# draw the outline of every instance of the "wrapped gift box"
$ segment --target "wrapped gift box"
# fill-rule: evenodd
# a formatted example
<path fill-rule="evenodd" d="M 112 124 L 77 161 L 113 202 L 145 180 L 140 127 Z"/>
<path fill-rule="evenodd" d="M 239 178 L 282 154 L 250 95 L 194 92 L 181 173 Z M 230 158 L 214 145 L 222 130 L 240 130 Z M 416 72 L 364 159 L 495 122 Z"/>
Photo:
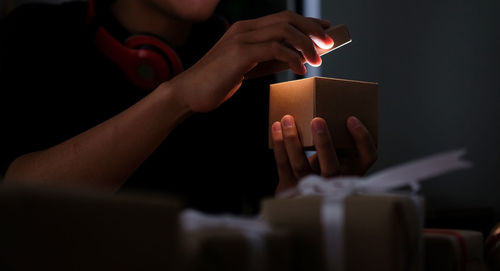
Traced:
<path fill-rule="evenodd" d="M 275 121 L 280 121 L 283 116 L 287 114 L 294 116 L 301 141 L 305 148 L 312 148 L 313 142 L 310 125 L 312 118 L 321 117 L 326 120 L 336 148 L 341 149 L 347 149 L 354 148 L 354 142 L 346 126 L 348 116 L 355 116 L 363 122 L 377 143 L 378 133 L 378 83 L 319 77 L 302 79 L 279 83 L 270 85 L 269 128 Z M 269 129 L 269 146 L 272 147 L 271 129 Z"/>
<path fill-rule="evenodd" d="M 24 187 L 0 186 L 0 269 L 5 270 L 155 270 L 178 270 L 181 257 L 178 218 L 180 206 L 175 200 L 147 195 L 124 194 L 116 195 L 86 191 L 82 192 Z"/>
<path fill-rule="evenodd" d="M 343 258 L 345 270 L 382 270 L 386 271 L 397 270 L 421 270 L 422 262 L 419 245 L 421 224 L 418 208 L 412 198 L 404 196 L 374 195 L 353 195 L 347 197 L 343 203 L 345 215 L 343 237 L 344 235 Z M 295 237 L 295 245 L 298 251 L 295 261 L 300 270 L 327 270 L 328 257 L 335 257 L 335 255 L 326 255 L 325 248 L 325 234 L 323 226 L 321 210 L 325 199 L 321 196 L 303 196 L 298 198 L 286 199 L 273 199 L 265 200 L 262 205 L 262 217 L 275 227 L 290 230 Z"/>
<path fill-rule="evenodd" d="M 481 271 L 486 271 L 483 256 L 483 237 L 481 232 L 465 230 L 445 229 L 424 229 L 425 271 Z"/>
<path fill-rule="evenodd" d="M 186 270 L 195 271 L 282 271 L 293 270 L 292 263 L 292 254 L 291 235 L 283 231 L 275 231 L 266 233 L 261 235 L 249 234 L 236 229 L 218 228 L 208 228 L 184 233 L 185 252 L 187 261 Z"/>
<path fill-rule="evenodd" d="M 485 253 L 487 262 L 490 269 L 491 270 L 500 270 L 500 223 L 495 226 L 494 226 L 489 235 L 486 241 L 485 248 Z"/>
<path fill-rule="evenodd" d="M 491 248 L 486 255 L 487 262 L 490 269 L 491 270 L 500 270 L 500 242 L 497 242 L 496 245 Z"/>

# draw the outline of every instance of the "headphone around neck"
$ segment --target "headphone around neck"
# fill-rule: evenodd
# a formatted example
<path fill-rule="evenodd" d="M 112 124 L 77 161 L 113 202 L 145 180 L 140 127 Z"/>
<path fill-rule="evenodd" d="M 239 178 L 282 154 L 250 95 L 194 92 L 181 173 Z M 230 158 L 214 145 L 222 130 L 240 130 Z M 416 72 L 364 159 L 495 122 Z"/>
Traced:
<path fill-rule="evenodd" d="M 114 38 L 103 26 L 98 23 L 94 41 L 97 48 L 103 55 L 117 65 L 124 73 L 134 86 L 145 91 L 151 91 L 164 82 L 169 80 L 184 70 L 181 60 L 174 50 L 158 38 L 146 35 L 133 35 L 122 42 Z M 96 22 L 96 9 L 94 0 L 88 0 L 87 24 Z"/>

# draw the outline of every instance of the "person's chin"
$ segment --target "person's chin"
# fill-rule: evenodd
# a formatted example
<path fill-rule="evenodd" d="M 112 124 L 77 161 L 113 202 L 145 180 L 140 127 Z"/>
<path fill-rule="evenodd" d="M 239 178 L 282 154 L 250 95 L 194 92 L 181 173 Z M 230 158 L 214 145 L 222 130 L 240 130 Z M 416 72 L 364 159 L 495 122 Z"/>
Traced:
<path fill-rule="evenodd" d="M 201 12 L 199 13 L 193 13 L 185 14 L 183 15 L 183 19 L 192 23 L 196 23 L 203 22 L 209 19 L 213 16 L 213 12 L 207 13 L 209 12 L 205 12 L 201 13 Z"/>

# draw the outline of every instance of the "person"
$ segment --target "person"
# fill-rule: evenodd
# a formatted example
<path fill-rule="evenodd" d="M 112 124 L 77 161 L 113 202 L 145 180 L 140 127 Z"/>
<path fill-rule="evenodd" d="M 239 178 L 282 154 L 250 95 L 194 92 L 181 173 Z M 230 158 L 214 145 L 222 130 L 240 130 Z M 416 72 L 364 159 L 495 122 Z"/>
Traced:
<path fill-rule="evenodd" d="M 317 118 L 311 122 L 317 153 L 308 159 L 302 150 L 292 116 L 284 116 L 283 120 L 272 125 L 272 136 L 275 146 L 274 151 L 268 149 L 268 86 L 273 76 L 245 80 L 245 74 L 269 61 L 285 62 L 297 75 L 306 73 L 305 62 L 318 66 L 322 62 L 313 45 L 329 48 L 334 42 L 323 32 L 329 25 L 328 21 L 303 17 L 288 10 L 255 19 L 236 22 L 229 26 L 214 13 L 219 0 L 117 0 L 63 3 L 59 5 L 37 4 L 24 5 L 13 12 L 0 24 L 1 136 L 1 169 L 6 183 L 27 183 L 109 191 L 160 191 L 181 199 L 187 206 L 210 212 L 252 213 L 258 210 L 259 200 L 296 184 L 301 177 L 313 173 L 329 176 L 340 174 L 364 174 L 376 159 L 376 148 L 366 128 L 354 117 L 348 118 L 347 125 L 358 147 L 357 157 L 346 162 L 338 158 L 323 119 Z M 148 67 L 138 66 L 137 76 L 127 63 L 129 48 L 122 48 L 132 37 L 146 34 L 172 48 L 183 66 L 181 72 L 145 91 L 143 85 L 134 83 L 135 77 L 150 78 L 156 76 Z M 172 74 L 179 65 L 173 59 L 169 64 Z M 109 34 L 110 41 L 102 41 L 101 32 Z"/>

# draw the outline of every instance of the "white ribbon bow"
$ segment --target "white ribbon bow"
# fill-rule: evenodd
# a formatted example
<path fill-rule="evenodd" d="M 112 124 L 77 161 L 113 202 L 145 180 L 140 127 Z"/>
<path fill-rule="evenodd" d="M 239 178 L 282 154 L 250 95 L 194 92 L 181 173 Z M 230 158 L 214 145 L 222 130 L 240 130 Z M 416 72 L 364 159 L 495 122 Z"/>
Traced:
<path fill-rule="evenodd" d="M 316 175 L 309 175 L 302 179 L 295 188 L 290 189 L 281 193 L 278 197 L 284 198 L 307 195 L 315 195 L 342 196 L 346 194 L 351 194 L 355 192 L 387 192 L 396 189 L 408 186 L 415 192 L 419 190 L 421 182 L 434 177 L 456 170 L 468 168 L 472 166 L 471 162 L 459 159 L 467 152 L 463 149 L 461 150 L 456 150 L 430 156 L 386 169 L 366 177 L 346 176 L 337 177 L 326 179 Z"/>

